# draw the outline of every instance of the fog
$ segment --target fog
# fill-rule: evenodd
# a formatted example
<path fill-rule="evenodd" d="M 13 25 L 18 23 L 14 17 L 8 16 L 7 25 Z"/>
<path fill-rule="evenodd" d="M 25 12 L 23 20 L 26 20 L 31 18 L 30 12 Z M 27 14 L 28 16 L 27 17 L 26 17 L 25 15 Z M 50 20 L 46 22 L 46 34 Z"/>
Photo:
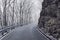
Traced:
<path fill-rule="evenodd" d="M 16 1 L 12 0 L 0 0 L 0 8 L 1 14 L 0 12 L 1 16 L 1 20 L 0 18 L 1 22 L 0 20 L 0 25 L 5 25 L 5 24 L 9 25 L 13 25 L 22 24 L 27 24 L 32 22 L 37 23 L 38 23 L 38 20 L 40 16 L 40 13 L 42 9 L 42 4 L 43 0 L 14 0 Z M 6 1 L 8 3 L 3 3 Z M 15 1 L 14 2 L 14 3 L 11 2 Z M 22 5 L 22 9 L 21 7 Z M 10 3 L 9 4 L 9 2 L 10 2 Z M 24 3 L 26 4 L 23 4 Z M 5 6 L 5 4 L 6 4 L 6 5 Z M 29 6 L 28 7 L 28 5 L 29 5 Z M 26 10 L 27 10 L 27 11 L 26 12 Z M 22 12 L 23 12 L 23 13 L 22 14 Z M 6 18 L 5 19 L 5 17 L 6 17 Z M 4 23 L 4 24 L 3 24 L 3 23 Z"/>
<path fill-rule="evenodd" d="M 31 1 L 35 4 L 32 6 L 34 6 L 32 11 L 32 15 L 33 21 L 34 22 L 38 23 L 38 20 L 40 16 L 40 13 L 42 9 L 42 4 L 43 0 L 33 0 Z"/>

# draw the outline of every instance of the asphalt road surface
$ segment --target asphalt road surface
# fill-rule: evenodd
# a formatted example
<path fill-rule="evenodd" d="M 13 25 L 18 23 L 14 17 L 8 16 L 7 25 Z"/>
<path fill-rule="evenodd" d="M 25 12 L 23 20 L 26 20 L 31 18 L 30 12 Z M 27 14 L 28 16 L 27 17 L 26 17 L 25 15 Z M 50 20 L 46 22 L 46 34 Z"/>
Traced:
<path fill-rule="evenodd" d="M 48 40 L 48 38 L 47 38 L 41 34 L 41 33 L 36 30 L 37 28 L 36 29 L 36 24 L 28 24 L 30 25 L 26 25 L 22 27 L 19 27 L 13 30 L 13 32 L 12 32 L 8 35 L 1 40 Z"/>

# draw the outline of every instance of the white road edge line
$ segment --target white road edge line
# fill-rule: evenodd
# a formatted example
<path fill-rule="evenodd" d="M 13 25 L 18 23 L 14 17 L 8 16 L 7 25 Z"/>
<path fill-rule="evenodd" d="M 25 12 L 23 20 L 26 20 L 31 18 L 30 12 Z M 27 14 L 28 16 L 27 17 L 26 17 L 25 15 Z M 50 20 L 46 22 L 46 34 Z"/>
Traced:
<path fill-rule="evenodd" d="M 49 40 L 46 36 L 41 33 L 38 29 L 36 29 L 37 31 L 43 35 L 43 36 Z"/>

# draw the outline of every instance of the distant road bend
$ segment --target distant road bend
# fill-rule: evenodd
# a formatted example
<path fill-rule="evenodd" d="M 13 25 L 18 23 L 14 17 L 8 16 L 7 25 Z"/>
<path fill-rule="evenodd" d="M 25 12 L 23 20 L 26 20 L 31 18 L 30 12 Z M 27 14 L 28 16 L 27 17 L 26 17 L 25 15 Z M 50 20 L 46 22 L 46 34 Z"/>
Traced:
<path fill-rule="evenodd" d="M 30 25 L 26 25 L 22 27 L 19 27 L 15 29 L 8 35 L 1 39 L 2 40 L 50 40 L 35 29 L 38 29 L 36 28 L 36 24 L 28 24 Z"/>

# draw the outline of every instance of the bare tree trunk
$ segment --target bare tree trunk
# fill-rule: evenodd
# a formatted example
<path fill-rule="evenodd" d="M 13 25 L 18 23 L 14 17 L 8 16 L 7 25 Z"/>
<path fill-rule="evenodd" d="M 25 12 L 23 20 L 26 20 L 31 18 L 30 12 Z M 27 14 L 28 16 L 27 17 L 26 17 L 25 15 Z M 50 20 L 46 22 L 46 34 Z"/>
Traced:
<path fill-rule="evenodd" d="M 12 25 L 14 25 L 14 4 L 13 6 L 13 12 L 12 16 L 13 14 L 12 19 Z"/>
<path fill-rule="evenodd" d="M 5 1 L 4 4 L 3 15 L 3 26 L 7 26 L 6 15 L 6 7 L 7 3 L 6 5 L 7 0 L 3 0 Z"/>

